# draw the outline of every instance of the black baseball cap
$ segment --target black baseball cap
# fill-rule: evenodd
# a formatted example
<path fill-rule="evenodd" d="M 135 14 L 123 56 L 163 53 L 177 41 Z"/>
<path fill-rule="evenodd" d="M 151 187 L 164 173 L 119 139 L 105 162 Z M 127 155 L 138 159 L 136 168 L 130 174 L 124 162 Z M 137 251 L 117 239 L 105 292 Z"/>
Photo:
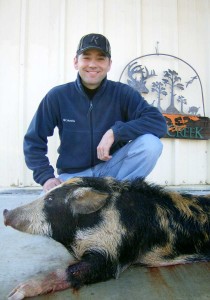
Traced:
<path fill-rule="evenodd" d="M 107 38 L 100 34 L 92 33 L 82 37 L 79 43 L 76 54 L 79 55 L 83 53 L 85 51 L 89 49 L 97 49 L 103 52 L 106 56 L 110 58 L 111 56 L 111 49 L 110 44 Z"/>

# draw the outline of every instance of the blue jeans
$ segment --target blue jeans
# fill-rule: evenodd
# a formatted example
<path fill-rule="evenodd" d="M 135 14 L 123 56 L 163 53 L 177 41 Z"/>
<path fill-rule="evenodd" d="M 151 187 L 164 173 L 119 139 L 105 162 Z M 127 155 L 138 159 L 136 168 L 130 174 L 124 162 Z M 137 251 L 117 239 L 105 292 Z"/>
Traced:
<path fill-rule="evenodd" d="M 160 139 L 151 134 L 146 134 L 141 136 L 130 142 L 120 149 L 114 153 L 109 161 L 103 162 L 91 168 L 85 170 L 81 172 L 72 174 L 66 173 L 60 174 L 58 178 L 62 181 L 65 181 L 73 177 L 83 177 L 87 176 L 94 177 L 101 177 L 110 176 L 115 178 L 119 180 L 132 179 L 139 177 L 146 177 L 153 169 L 158 159 L 162 152 L 162 143 Z"/>

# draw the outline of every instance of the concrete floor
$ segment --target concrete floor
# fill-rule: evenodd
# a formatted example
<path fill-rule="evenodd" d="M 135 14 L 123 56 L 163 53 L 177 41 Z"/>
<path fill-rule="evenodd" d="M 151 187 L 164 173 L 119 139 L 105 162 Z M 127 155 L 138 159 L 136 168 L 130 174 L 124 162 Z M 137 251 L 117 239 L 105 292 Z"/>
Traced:
<path fill-rule="evenodd" d="M 33 298 L 39 300 L 63 300 L 67 299 L 74 300 L 94 300 L 98 299 L 103 300 L 125 300 L 129 299 L 136 300 L 183 300 L 195 300 L 193 299 L 205 300 L 210 299 L 210 263 L 199 263 L 195 264 L 158 268 L 153 268 L 133 267 L 127 270 L 121 275 L 119 279 L 96 284 L 82 288 L 77 295 L 72 294 L 70 289 L 52 294 Z M 11 209 L 29 202 L 37 198 L 40 192 L 39 190 L 21 189 L 14 189 L 12 190 L 0 190 L 0 300 L 5 300 L 10 291 L 19 283 L 31 277 L 41 271 L 51 270 L 67 264 L 71 257 L 64 247 L 55 241 L 43 237 L 33 236 L 16 231 L 9 227 L 4 227 L 2 213 L 4 209 Z"/>

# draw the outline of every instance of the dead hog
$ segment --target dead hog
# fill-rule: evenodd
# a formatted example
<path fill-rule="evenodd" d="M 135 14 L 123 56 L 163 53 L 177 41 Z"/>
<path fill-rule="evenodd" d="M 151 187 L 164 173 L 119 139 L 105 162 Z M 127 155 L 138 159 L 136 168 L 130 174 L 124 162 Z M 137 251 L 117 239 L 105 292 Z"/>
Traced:
<path fill-rule="evenodd" d="M 10 300 L 17 300 L 67 288 L 78 289 L 84 285 L 107 280 L 113 277 L 115 278 L 125 269 L 134 264 L 139 264 L 145 266 L 164 266 L 210 260 L 210 197 L 189 195 L 166 191 L 159 187 L 147 184 L 143 179 L 120 182 L 111 178 L 73 178 L 49 192 L 43 197 L 29 204 L 10 211 L 4 210 L 5 225 L 9 225 L 16 229 L 29 233 L 48 236 L 61 243 L 73 254 L 77 261 L 68 266 L 65 270 L 58 270 L 42 278 L 38 277 L 21 284 L 12 291 L 9 297 Z"/>

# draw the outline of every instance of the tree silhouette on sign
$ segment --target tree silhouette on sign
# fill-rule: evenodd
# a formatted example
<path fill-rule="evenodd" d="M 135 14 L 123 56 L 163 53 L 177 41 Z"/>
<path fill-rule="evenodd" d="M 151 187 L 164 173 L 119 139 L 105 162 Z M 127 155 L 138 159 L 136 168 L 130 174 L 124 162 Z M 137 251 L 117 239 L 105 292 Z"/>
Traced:
<path fill-rule="evenodd" d="M 181 79 L 176 71 L 168 69 L 168 71 L 164 71 L 164 78 L 161 80 L 163 81 L 165 85 L 169 85 L 170 89 L 171 98 L 170 100 L 170 104 L 168 108 L 166 110 L 167 113 L 179 113 L 179 112 L 176 108 L 174 104 L 174 102 L 176 94 L 174 93 L 176 88 L 181 89 L 179 90 L 184 90 L 184 85 L 180 83 Z"/>
<path fill-rule="evenodd" d="M 157 94 L 157 101 L 158 99 L 157 108 L 160 109 L 158 110 L 162 112 L 163 111 L 160 104 L 161 100 L 162 100 L 161 95 L 162 95 L 166 96 L 167 94 L 167 93 L 163 84 L 163 83 L 156 81 L 157 82 L 153 82 L 152 85 L 151 91 L 154 92 L 158 93 Z"/>
<path fill-rule="evenodd" d="M 181 105 L 181 113 L 184 113 L 183 108 L 184 104 L 187 104 L 187 101 L 185 97 L 183 96 L 179 96 L 177 99 L 177 100 Z"/>

